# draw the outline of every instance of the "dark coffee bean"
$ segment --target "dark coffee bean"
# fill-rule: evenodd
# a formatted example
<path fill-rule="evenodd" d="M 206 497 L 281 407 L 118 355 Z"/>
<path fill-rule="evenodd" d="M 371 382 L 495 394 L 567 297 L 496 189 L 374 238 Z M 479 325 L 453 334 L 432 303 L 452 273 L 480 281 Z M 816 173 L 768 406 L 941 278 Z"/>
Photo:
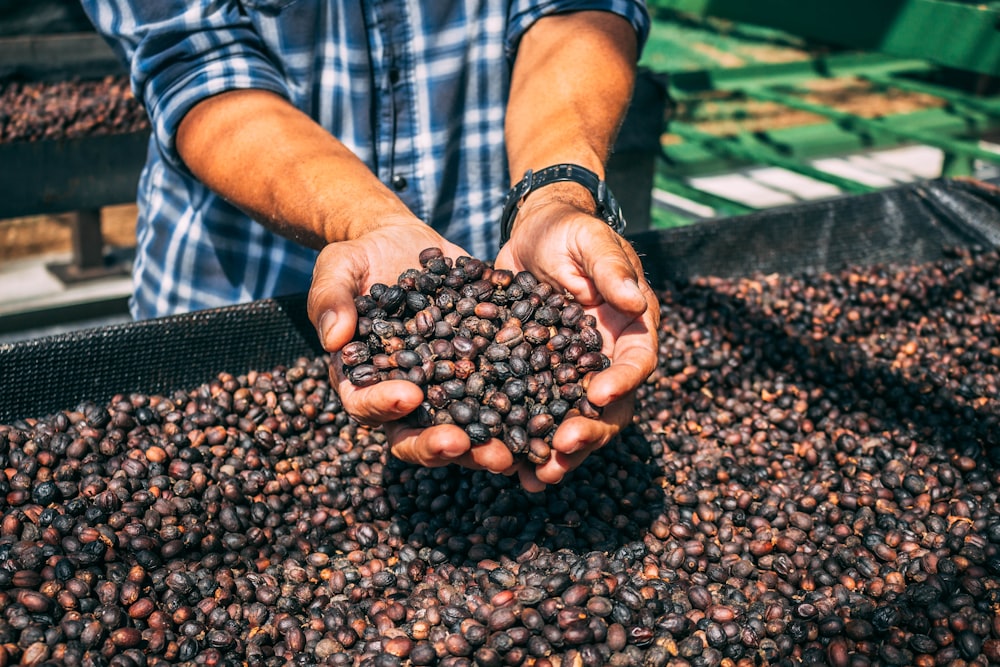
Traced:
<path fill-rule="evenodd" d="M 577 400 L 573 407 L 583 416 L 592 419 L 599 419 L 603 413 L 602 408 L 595 406 L 584 396 Z"/>
<path fill-rule="evenodd" d="M 938 648 L 937 643 L 927 635 L 919 634 L 913 634 L 908 643 L 911 649 L 917 653 L 932 654 L 936 652 Z"/>
<path fill-rule="evenodd" d="M 555 426 L 555 420 L 551 414 L 543 413 L 533 417 L 528 421 L 526 429 L 529 436 L 537 438 L 541 438 L 547 435 Z"/>
<path fill-rule="evenodd" d="M 582 374 L 591 371 L 602 370 L 607 367 L 608 363 L 607 358 L 603 356 L 600 352 L 592 352 L 583 353 L 576 362 L 577 370 Z"/>
<path fill-rule="evenodd" d="M 353 341 L 344 346 L 341 350 L 340 354 L 345 366 L 356 366 L 367 362 L 371 357 L 371 353 L 368 349 L 368 344 L 358 341 Z"/>
<path fill-rule="evenodd" d="M 487 319 L 495 319 L 499 317 L 501 313 L 500 309 L 496 304 L 489 302 L 479 302 L 474 308 L 474 313 L 477 317 Z"/>
<path fill-rule="evenodd" d="M 465 385 L 465 391 L 466 395 L 478 399 L 483 397 L 487 387 L 487 379 L 480 373 L 473 373 L 468 376 Z"/>
<path fill-rule="evenodd" d="M 37 485 L 32 492 L 32 501 L 39 505 L 45 506 L 58 501 L 62 495 L 55 483 L 50 481 L 46 481 Z"/>
<path fill-rule="evenodd" d="M 436 339 L 446 339 L 451 338 L 454 334 L 454 329 L 452 324 L 446 320 L 443 320 L 435 322 L 432 334 Z"/>
<path fill-rule="evenodd" d="M 950 251 L 932 268 L 912 267 L 745 279 L 692 278 L 663 292 L 657 369 L 635 392 L 633 423 L 539 494 L 522 491 L 518 478 L 449 466 L 429 469 L 393 460 L 384 432 L 353 421 L 344 413 L 323 360 L 217 378 L 202 387 L 155 396 L 134 394 L 0 427 L 0 498 L 0 663 L 143 665 L 297 662 L 338 665 L 609 664 L 978 664 L 1000 660 L 996 553 L 1000 529 L 991 512 L 996 497 L 994 396 L 998 377 L 995 283 L 1000 254 Z M 504 440 L 522 466 L 551 457 L 551 435 L 563 417 L 580 408 L 593 373 L 559 374 L 593 352 L 596 318 L 583 312 L 574 331 L 563 317 L 575 302 L 550 286 L 526 289 L 483 265 L 477 276 L 466 275 L 467 258 L 437 267 L 443 274 L 406 270 L 395 286 L 424 295 L 391 316 L 371 294 L 358 304 L 360 344 L 376 346 L 367 362 L 383 378 L 423 374 L 425 399 L 406 426 L 449 423 L 454 402 L 479 413 L 472 422 Z M 500 360 L 486 354 L 500 323 L 520 329 L 522 339 Z M 519 302 L 561 311 L 551 328 L 513 314 Z M 458 359 L 453 339 L 434 339 L 433 327 L 442 320 L 468 340 L 470 353 Z M 43 507 L 33 493 L 50 481 L 61 494 Z M 554 421 L 545 437 L 527 435 L 542 415 Z M 543 326 L 547 342 L 533 343 L 528 329 Z M 483 293 L 492 307 L 475 311 Z M 415 316 L 429 318 L 418 334 Z"/>
<path fill-rule="evenodd" d="M 129 648 L 137 646 L 141 643 L 141 633 L 137 628 L 131 627 L 120 628 L 113 631 L 110 636 L 110 640 L 117 648 Z"/>
<path fill-rule="evenodd" d="M 395 366 L 406 369 L 410 369 L 420 365 L 422 361 L 419 354 L 411 350 L 404 350 L 406 349 L 394 352 L 390 355 Z"/>
<path fill-rule="evenodd" d="M 496 362 L 505 360 L 510 358 L 510 349 L 506 346 L 495 343 L 491 343 L 485 350 L 485 356 L 491 361 Z"/>
<path fill-rule="evenodd" d="M 872 636 L 874 629 L 871 623 L 863 619 L 850 619 L 845 625 L 845 631 L 849 638 L 860 641 L 867 639 Z"/>
<path fill-rule="evenodd" d="M 536 465 L 540 465 L 549 460 L 551 453 L 551 448 L 542 438 L 530 438 L 528 442 L 527 456 L 528 461 Z"/>
<path fill-rule="evenodd" d="M 522 426 L 516 425 L 508 425 L 506 432 L 505 441 L 508 445 L 513 453 L 518 454 L 523 454 L 528 452 L 529 448 L 529 438 L 527 432 Z"/>
<path fill-rule="evenodd" d="M 548 411 L 557 422 L 562 420 L 569 410 L 570 406 L 569 402 L 559 398 L 551 400 L 548 404 Z"/>
<path fill-rule="evenodd" d="M 962 657 L 967 660 L 972 660 L 981 654 L 983 638 L 971 631 L 961 631 L 956 636 L 956 645 Z"/>
<path fill-rule="evenodd" d="M 380 381 L 378 372 L 372 364 L 363 364 L 353 368 L 348 371 L 348 377 L 352 383 L 360 387 L 365 387 L 373 385 Z"/>
<path fill-rule="evenodd" d="M 45 595 L 39 592 L 31 590 L 19 590 L 16 595 L 16 601 L 21 605 L 29 612 L 35 614 L 43 614 L 47 612 L 52 605 L 52 599 Z"/>
<path fill-rule="evenodd" d="M 474 422 L 478 419 L 478 409 L 477 404 L 471 401 L 458 401 L 453 403 L 449 406 L 448 411 L 455 423 L 464 426 L 466 426 Z"/>
<path fill-rule="evenodd" d="M 585 313 L 583 308 L 578 302 L 571 302 L 564 307 L 560 315 L 561 323 L 565 326 L 571 328 L 577 327 Z"/>
<path fill-rule="evenodd" d="M 510 308 L 510 314 L 522 322 L 528 322 L 532 317 L 535 308 L 529 300 L 517 300 Z"/>
<path fill-rule="evenodd" d="M 479 416 L 479 421 L 494 435 L 501 430 L 504 422 L 503 417 L 497 410 L 486 407 L 480 409 Z"/>
<path fill-rule="evenodd" d="M 422 267 L 426 267 L 431 260 L 444 258 L 444 254 L 441 248 L 433 247 L 421 250 L 418 255 L 418 259 L 419 263 Z"/>
<path fill-rule="evenodd" d="M 465 430 L 473 445 L 486 443 L 493 435 L 493 433 L 489 427 L 480 422 L 473 422 L 465 425 Z"/>
<path fill-rule="evenodd" d="M 494 339 L 497 344 L 505 345 L 509 348 L 515 347 L 524 341 L 524 335 L 522 330 L 519 326 L 511 325 L 506 325 L 497 332 Z"/>
<path fill-rule="evenodd" d="M 697 609 L 704 610 L 708 608 L 713 602 L 712 597 L 708 590 L 702 586 L 693 586 L 688 589 L 687 594 L 692 606 Z"/>
<path fill-rule="evenodd" d="M 471 337 L 459 335 L 452 338 L 452 344 L 456 358 L 465 359 L 471 359 L 476 353 Z"/>
<path fill-rule="evenodd" d="M 513 281 L 527 292 L 533 291 L 538 284 L 537 280 L 531 272 L 521 271 L 516 273 Z"/>
<path fill-rule="evenodd" d="M 536 321 L 540 324 L 547 327 L 552 326 L 558 323 L 560 318 L 560 310 L 550 305 L 544 305 L 537 309 L 534 314 Z"/>
<path fill-rule="evenodd" d="M 603 344 L 603 338 L 599 331 L 593 326 L 582 326 L 579 332 L 579 336 L 580 340 L 588 351 L 601 351 Z"/>

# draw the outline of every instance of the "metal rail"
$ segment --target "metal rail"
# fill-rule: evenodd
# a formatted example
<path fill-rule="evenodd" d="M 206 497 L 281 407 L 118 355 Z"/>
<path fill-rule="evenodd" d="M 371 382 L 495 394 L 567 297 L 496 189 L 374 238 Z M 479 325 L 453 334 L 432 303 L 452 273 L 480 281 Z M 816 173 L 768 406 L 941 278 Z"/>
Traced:
<path fill-rule="evenodd" d="M 849 131 L 880 133 L 895 137 L 903 141 L 919 143 L 939 148 L 947 154 L 1000 163 L 1000 154 L 980 148 L 972 142 L 940 136 L 936 133 L 900 128 L 886 118 L 868 118 L 845 112 L 819 104 L 812 103 L 797 96 L 766 87 L 748 86 L 740 91 L 749 98 L 774 102 L 790 108 L 798 109 L 826 117 Z"/>
<path fill-rule="evenodd" d="M 938 148 L 944 156 L 942 175 L 971 175 L 979 162 L 1000 165 L 1000 156 L 979 143 L 982 137 L 1000 128 L 1000 98 L 988 97 L 930 82 L 941 77 L 942 69 L 928 59 L 901 58 L 879 53 L 809 51 L 785 33 L 757 33 L 744 40 L 740 23 L 726 25 L 727 36 L 704 33 L 718 28 L 709 20 L 694 25 L 703 43 L 684 46 L 685 33 L 674 25 L 692 26 L 692 17 L 655 9 L 679 6 L 703 14 L 718 6 L 730 7 L 725 0 L 718 5 L 712 0 L 669 0 L 653 4 L 656 17 L 644 64 L 669 82 L 669 90 L 681 109 L 691 110 L 713 103 L 766 103 L 816 117 L 799 127 L 754 128 L 742 122 L 730 122 L 731 130 L 705 131 L 700 116 L 689 114 L 670 121 L 666 132 L 684 141 L 665 143 L 655 187 L 713 208 L 718 216 L 731 214 L 727 200 L 711 202 L 687 181 L 691 176 L 750 166 L 775 166 L 832 185 L 847 193 L 869 192 L 873 186 L 819 169 L 810 162 L 816 158 L 843 155 L 863 149 L 918 144 Z M 866 83 L 877 93 L 895 90 L 932 96 L 938 100 L 931 108 L 879 116 L 864 116 L 805 97 L 812 82 L 837 79 Z M 678 224 L 676 212 L 654 212 L 654 227 Z M 754 61 L 753 55 L 775 43 L 779 62 Z M 782 2 L 742 3 L 745 12 L 759 13 Z M 702 67 L 707 51 L 720 66 Z M 812 3 L 807 1 L 800 10 L 812 9 Z M 686 48 L 695 54 L 686 59 Z"/>
<path fill-rule="evenodd" d="M 840 0 L 833 2 L 821 0 L 651 0 L 653 10 L 672 10 L 704 17 L 714 17 L 781 30 L 799 36 L 845 47 L 909 58 L 917 57 L 944 66 L 991 75 L 1000 75 L 1000 33 L 996 30 L 1000 20 L 1000 3 L 945 0 Z"/>
<path fill-rule="evenodd" d="M 70 261 L 48 264 L 49 272 L 67 286 L 99 278 L 121 276 L 129 270 L 128 253 L 106 251 L 101 224 L 101 209 L 106 206 L 134 202 L 139 174 L 143 165 L 149 131 L 69 139 L 0 143 L 0 219 L 37 215 L 70 213 L 71 253 Z M 0 37 L 0 81 L 50 82 L 97 79 L 110 75 L 122 75 L 127 71 L 107 43 L 95 32 L 67 33 Z M 0 331 L 7 332 L 103 315 L 127 313 L 127 296 L 100 296 L 88 289 L 88 295 L 78 303 L 32 304 L 29 310 L 3 313 Z"/>
<path fill-rule="evenodd" d="M 134 202 L 139 174 L 144 163 L 149 131 L 86 137 L 62 141 L 51 140 L 0 144 L 0 219 L 43 214 L 56 214 Z"/>
<path fill-rule="evenodd" d="M 0 79 L 16 77 L 24 80 L 37 81 L 63 81 L 74 77 L 85 78 L 97 78 L 110 74 L 125 74 L 126 70 L 110 47 L 96 32 L 46 35 L 34 35 L 0 38 Z"/>
<path fill-rule="evenodd" d="M 985 97 L 971 94 L 951 88 L 901 76 L 890 76 L 878 73 L 866 72 L 858 76 L 875 84 L 887 87 L 893 87 L 908 91 L 926 94 L 942 98 L 955 107 L 961 108 L 995 117 L 1000 117 L 1000 99 L 993 97 Z"/>
<path fill-rule="evenodd" d="M 761 163 L 783 168 L 836 186 L 850 193 L 866 193 L 876 189 L 856 181 L 831 174 L 794 159 L 782 156 L 762 144 L 750 145 L 743 142 L 748 140 L 745 135 L 727 136 L 719 136 L 700 131 L 686 123 L 674 123 L 671 127 L 671 132 L 687 140 L 699 143 L 710 151 L 723 156 L 754 163 Z"/>

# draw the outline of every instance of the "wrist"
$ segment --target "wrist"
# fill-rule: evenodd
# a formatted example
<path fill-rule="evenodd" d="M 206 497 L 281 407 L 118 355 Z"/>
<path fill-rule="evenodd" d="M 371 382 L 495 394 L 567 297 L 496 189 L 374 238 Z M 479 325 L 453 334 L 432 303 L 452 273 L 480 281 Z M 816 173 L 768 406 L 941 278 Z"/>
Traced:
<path fill-rule="evenodd" d="M 377 197 L 368 199 L 367 205 L 359 209 L 351 210 L 349 214 L 341 213 L 333 219 L 330 242 L 355 240 L 390 227 L 408 226 L 417 225 L 426 226 L 414 214 L 391 195 L 389 195 L 383 205 L 376 205 Z"/>
<path fill-rule="evenodd" d="M 524 207 L 528 206 L 533 209 L 553 203 L 569 205 L 602 220 L 618 234 L 624 233 L 625 220 L 619 205 L 603 179 L 596 173 L 580 165 L 564 163 L 544 168 L 536 172 L 528 169 L 523 179 L 514 185 L 506 197 L 500 222 L 501 226 L 500 244 L 504 244 L 510 237 L 519 212 Z"/>
<path fill-rule="evenodd" d="M 530 227 L 533 220 L 543 221 L 557 219 L 576 213 L 581 213 L 592 216 L 596 215 L 596 207 L 592 196 L 587 188 L 575 183 L 555 183 L 542 189 L 532 192 L 522 200 L 509 224 L 509 232 L 506 236 L 505 240 L 523 232 L 522 227 Z"/>
<path fill-rule="evenodd" d="M 589 189 L 579 183 L 571 182 L 555 182 L 531 192 L 522 199 L 518 208 L 529 210 L 555 204 L 568 205 L 582 212 L 594 215 L 598 210 L 593 196 Z"/>

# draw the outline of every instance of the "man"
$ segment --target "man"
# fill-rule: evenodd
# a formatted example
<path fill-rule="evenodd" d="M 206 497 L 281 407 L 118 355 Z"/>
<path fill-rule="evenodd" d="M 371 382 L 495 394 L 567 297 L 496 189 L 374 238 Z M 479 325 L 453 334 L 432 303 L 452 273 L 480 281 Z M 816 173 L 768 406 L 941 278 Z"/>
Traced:
<path fill-rule="evenodd" d="M 637 0 L 514 2 L 443 0 L 434 1 L 182 0 L 82 0 L 89 17 L 129 64 L 133 87 L 153 122 L 150 155 L 139 185 L 140 211 L 132 309 L 138 319 L 309 290 L 309 310 L 325 348 L 334 353 L 352 338 L 356 322 L 353 299 L 376 282 L 392 284 L 425 247 L 440 247 L 450 256 L 492 257 L 498 248 L 498 219 L 506 188 L 527 172 L 554 174 L 547 170 L 600 177 L 631 94 L 638 51 L 649 25 L 646 10 Z M 631 419 L 633 391 L 655 367 L 658 306 L 633 249 L 598 216 L 595 189 L 569 179 L 533 188 L 507 220 L 511 237 L 495 257 L 497 267 L 524 270 L 571 291 L 599 320 L 612 365 L 591 382 L 587 398 L 605 410 L 600 421 L 578 417 L 565 421 L 554 436 L 552 460 L 540 467 L 518 469 L 523 486 L 534 491 L 559 480 Z M 423 399 L 419 387 L 402 381 L 358 389 L 336 374 L 345 408 L 362 422 L 385 424 L 394 456 L 429 466 L 451 463 L 513 473 L 512 457 L 498 440 L 471 449 L 466 433 L 454 425 L 412 430 L 397 422 Z"/>

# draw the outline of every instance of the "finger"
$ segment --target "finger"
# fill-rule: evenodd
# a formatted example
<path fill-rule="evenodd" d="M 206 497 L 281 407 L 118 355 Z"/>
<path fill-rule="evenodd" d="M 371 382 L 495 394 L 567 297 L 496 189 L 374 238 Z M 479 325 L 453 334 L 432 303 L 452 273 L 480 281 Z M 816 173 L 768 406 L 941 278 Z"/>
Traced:
<path fill-rule="evenodd" d="M 345 410 L 357 420 L 370 425 L 381 424 L 398 420 L 409 414 L 419 406 L 423 400 L 423 391 L 414 383 L 403 380 L 389 380 L 364 388 L 357 387 L 345 378 L 338 386 L 338 391 Z"/>
<path fill-rule="evenodd" d="M 526 464 L 526 462 L 519 460 L 512 462 L 512 465 L 502 472 L 503 475 L 509 477 L 513 476 L 518 475 L 520 471 Z"/>
<path fill-rule="evenodd" d="M 636 389 L 648 375 L 632 363 L 624 361 L 620 363 L 614 363 L 608 368 L 593 377 L 587 391 L 587 398 L 594 405 L 598 407 L 606 407 Z"/>
<path fill-rule="evenodd" d="M 650 306 L 638 284 L 646 281 L 637 273 L 638 259 L 633 262 L 629 255 L 634 255 L 631 248 L 622 247 L 626 241 L 607 228 L 600 229 L 595 233 L 590 233 L 591 228 L 580 230 L 574 244 L 573 256 L 590 285 L 579 284 L 579 279 L 564 286 L 572 292 L 585 304 L 591 305 L 606 301 L 616 310 L 634 317 L 641 315 Z M 589 288 L 589 295 L 585 288 Z"/>
<path fill-rule="evenodd" d="M 513 455 L 502 441 L 494 438 L 485 443 L 472 446 L 469 452 L 463 455 L 457 463 L 466 467 L 478 469 L 484 469 L 497 474 L 502 474 L 511 469 L 514 464 Z"/>
<path fill-rule="evenodd" d="M 592 377 L 587 388 L 587 397 L 595 406 L 606 406 L 622 398 L 636 389 L 649 377 L 656 365 L 658 348 L 655 333 L 638 323 L 621 334 L 615 342 L 611 365 Z"/>
<path fill-rule="evenodd" d="M 645 282 L 638 274 L 634 265 L 626 253 L 630 251 L 622 247 L 623 241 L 613 233 L 607 232 L 588 241 L 584 252 L 579 253 L 579 262 L 587 275 L 593 282 L 594 288 L 601 298 L 618 311 L 633 316 L 640 316 L 650 305 L 639 284 Z"/>
<path fill-rule="evenodd" d="M 531 235 L 513 239 L 500 250 L 494 263 L 496 267 L 515 271 L 530 270 L 538 280 L 552 284 L 568 291 L 584 304 L 589 305 L 599 303 L 600 297 L 590 276 L 585 273 L 583 264 L 576 257 L 591 253 L 590 240 L 592 235 L 588 225 L 592 222 L 600 234 L 603 223 L 586 215 L 577 214 L 571 219 L 589 228 L 578 234 L 581 248 L 575 254 L 568 249 L 574 242 L 573 234 L 578 232 L 574 227 L 569 237 L 557 232 L 551 232 L 553 226 L 546 226 L 547 233 L 538 238 Z"/>
<path fill-rule="evenodd" d="M 557 484 L 562 482 L 566 474 L 578 467 L 592 453 L 592 448 L 570 454 L 566 454 L 562 452 L 553 451 L 549 461 L 535 468 L 534 475 L 540 484 Z"/>
<path fill-rule="evenodd" d="M 655 352 L 643 346 L 627 348 L 619 353 L 617 347 L 611 366 L 591 377 L 587 390 L 588 400 L 596 406 L 603 407 L 620 400 L 635 390 L 648 378 L 654 367 L 656 360 Z"/>
<path fill-rule="evenodd" d="M 567 454 L 590 449 L 596 446 L 603 440 L 612 436 L 614 432 L 614 426 L 598 419 L 591 419 L 580 416 L 572 416 L 564 421 L 553 436 L 551 446 L 553 454 L 557 452 Z"/>
<path fill-rule="evenodd" d="M 536 475 L 534 466 L 523 465 L 517 469 L 519 481 L 524 490 L 531 493 L 538 493 L 544 491 L 547 485 L 539 480 Z"/>
<path fill-rule="evenodd" d="M 593 419 L 580 416 L 572 416 L 566 419 L 558 428 L 552 439 L 552 453 L 571 454 L 581 451 L 591 451 L 604 445 L 623 428 L 621 411 L 629 406 L 615 406 L 608 407 L 601 419 Z"/>
<path fill-rule="evenodd" d="M 459 427 L 452 425 L 441 425 L 424 428 L 417 428 L 398 423 L 391 423 L 385 425 L 385 431 L 390 443 L 390 452 L 402 461 L 428 467 L 439 467 L 457 462 L 470 451 L 471 444 L 465 432 Z"/>

